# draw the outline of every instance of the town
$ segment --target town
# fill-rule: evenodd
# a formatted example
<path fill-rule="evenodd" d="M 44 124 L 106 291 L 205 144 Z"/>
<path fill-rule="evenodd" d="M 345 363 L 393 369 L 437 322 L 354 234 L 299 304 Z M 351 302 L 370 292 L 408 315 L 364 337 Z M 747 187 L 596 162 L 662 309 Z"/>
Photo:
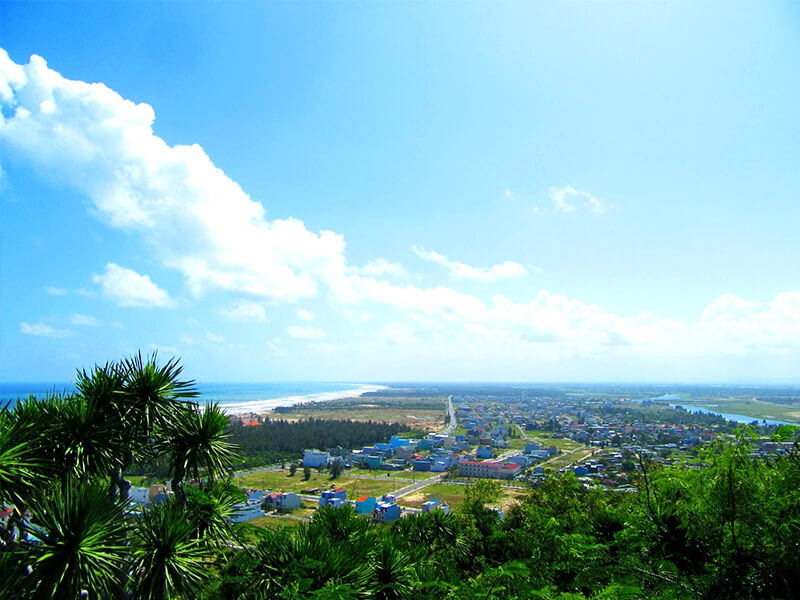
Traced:
<path fill-rule="evenodd" d="M 637 471 L 654 464 L 669 468 L 701 468 L 698 451 L 717 438 L 731 439 L 737 424 L 716 415 L 692 412 L 665 398 L 638 399 L 535 395 L 528 393 L 495 393 L 449 395 L 441 400 L 447 407 L 444 427 L 423 437 L 393 435 L 388 440 L 353 449 L 339 447 L 323 449 L 307 448 L 299 462 L 250 470 L 235 477 L 247 495 L 232 520 L 239 522 L 300 521 L 310 519 L 319 507 L 353 506 L 357 514 L 378 523 L 388 523 L 405 515 L 439 510 L 447 513 L 463 499 L 465 486 L 480 479 L 499 480 L 503 500 L 494 508 L 500 515 L 518 497 L 554 473 L 571 473 L 587 488 L 622 493 L 637 493 Z M 754 426 L 754 454 L 764 457 L 787 452 L 773 436 L 775 427 Z M 130 500 L 144 505 L 166 501 L 170 493 L 169 483 L 133 488 Z"/>

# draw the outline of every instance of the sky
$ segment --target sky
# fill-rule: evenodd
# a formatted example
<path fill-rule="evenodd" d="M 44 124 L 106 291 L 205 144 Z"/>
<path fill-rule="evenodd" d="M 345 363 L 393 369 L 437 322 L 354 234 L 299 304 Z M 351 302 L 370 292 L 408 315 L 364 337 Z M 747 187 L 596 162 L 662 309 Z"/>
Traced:
<path fill-rule="evenodd" d="M 204 381 L 799 382 L 800 378 L 800 103 L 800 7 L 794 2 L 105 2 L 1 2 L 0 16 L 0 381 L 70 381 L 76 369 L 141 352 L 181 357 L 188 376 Z"/>

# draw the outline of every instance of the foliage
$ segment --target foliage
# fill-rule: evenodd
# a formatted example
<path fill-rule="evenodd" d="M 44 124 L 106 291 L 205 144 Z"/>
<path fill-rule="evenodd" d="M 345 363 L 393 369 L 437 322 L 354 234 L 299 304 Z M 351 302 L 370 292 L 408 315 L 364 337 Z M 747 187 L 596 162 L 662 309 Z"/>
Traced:
<path fill-rule="evenodd" d="M 501 489 L 499 482 L 481 480 L 464 488 L 464 500 L 454 513 L 413 514 L 387 525 L 373 525 L 349 507 L 319 509 L 310 522 L 252 533 L 245 543 L 230 518 L 243 495 L 224 478 L 236 458 L 232 444 L 245 429 L 254 441 L 265 435 L 256 428 L 230 428 L 218 406 L 196 407 L 190 382 L 175 380 L 181 369 L 175 360 L 163 366 L 140 356 L 79 373 L 76 394 L 20 402 L 12 409 L 0 409 L 0 501 L 13 512 L 0 534 L 0 598 L 96 598 L 256 600 L 276 598 L 422 600 L 473 599 L 622 599 L 699 600 L 797 597 L 800 586 L 800 450 L 794 428 L 777 428 L 772 442 L 781 452 L 765 458 L 754 453 L 753 431 L 745 426 L 698 451 L 697 467 L 665 467 L 642 456 L 628 456 L 637 493 L 616 493 L 587 488 L 571 474 L 550 474 L 501 515 L 496 511 Z M 161 504 L 133 514 L 124 499 L 121 469 L 150 461 L 156 453 L 170 471 L 177 495 Z M 309 419 L 296 429 L 278 420 L 267 425 L 282 433 L 276 445 L 288 443 L 289 432 L 314 431 L 320 423 Z M 181 487 L 185 476 L 199 480 Z M 388 431 L 373 427 L 365 435 Z"/>

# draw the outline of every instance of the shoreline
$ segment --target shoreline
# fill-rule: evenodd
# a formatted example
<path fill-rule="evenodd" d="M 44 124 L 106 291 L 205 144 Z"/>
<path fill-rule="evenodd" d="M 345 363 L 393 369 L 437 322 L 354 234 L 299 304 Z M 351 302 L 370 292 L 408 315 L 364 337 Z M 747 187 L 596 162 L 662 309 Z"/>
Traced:
<path fill-rule="evenodd" d="M 390 386 L 365 384 L 354 388 L 340 391 L 322 392 L 313 394 L 289 396 L 277 398 L 265 399 L 226 403 L 219 401 L 220 406 L 229 417 L 245 417 L 251 415 L 263 416 L 274 408 L 291 406 L 302 403 L 311 402 L 323 402 L 351 398 L 358 398 L 367 393 L 390 389 Z"/>

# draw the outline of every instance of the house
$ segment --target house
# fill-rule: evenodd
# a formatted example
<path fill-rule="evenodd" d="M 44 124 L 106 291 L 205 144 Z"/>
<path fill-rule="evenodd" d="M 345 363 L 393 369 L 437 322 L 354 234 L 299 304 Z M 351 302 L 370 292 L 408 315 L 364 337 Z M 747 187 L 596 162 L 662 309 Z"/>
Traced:
<path fill-rule="evenodd" d="M 155 484 L 150 486 L 148 493 L 148 504 L 160 504 L 166 502 L 168 498 L 167 493 L 165 485 Z"/>
<path fill-rule="evenodd" d="M 391 436 L 389 443 L 395 450 L 401 447 L 406 447 L 410 446 L 414 444 L 415 440 L 399 438 L 398 436 Z"/>
<path fill-rule="evenodd" d="M 300 508 L 301 504 L 301 498 L 296 493 L 292 492 L 287 493 L 283 492 L 281 493 L 273 493 L 266 497 L 263 504 L 264 508 L 268 510 L 277 510 L 282 512 L 294 509 Z"/>
<path fill-rule="evenodd" d="M 430 498 L 427 502 L 423 503 L 422 508 L 422 513 L 429 513 L 435 510 L 442 510 L 445 514 L 449 514 L 449 505 L 445 502 L 441 501 L 436 498 Z"/>
<path fill-rule="evenodd" d="M 346 501 L 346 492 L 344 488 L 338 488 L 340 489 L 325 490 L 321 493 L 321 497 L 319 501 L 319 507 L 328 506 L 338 507 L 343 506 Z"/>
<path fill-rule="evenodd" d="M 304 450 L 303 465 L 312 468 L 326 467 L 330 458 L 328 453 L 317 450 L 311 450 L 308 449 Z"/>
<path fill-rule="evenodd" d="M 377 454 L 368 455 L 365 459 L 366 466 L 370 469 L 376 469 L 380 468 L 383 462 L 383 456 Z"/>
<path fill-rule="evenodd" d="M 373 497 L 364 495 L 360 497 L 355 504 L 356 513 L 360 515 L 367 515 L 371 514 L 374 510 L 376 506 L 376 499 Z"/>
<path fill-rule="evenodd" d="M 132 486 L 129 491 L 129 502 L 136 504 L 144 504 L 148 503 L 149 493 L 149 489 L 146 487 Z"/>
<path fill-rule="evenodd" d="M 233 507 L 237 511 L 228 520 L 229 522 L 236 523 L 244 522 L 263 516 L 265 514 L 260 505 L 244 504 L 238 504 Z"/>
<path fill-rule="evenodd" d="M 410 446 L 406 446 L 404 447 L 399 447 L 395 449 L 395 457 L 402 460 L 406 461 L 411 459 L 412 455 L 414 454 L 414 449 Z"/>
<path fill-rule="evenodd" d="M 533 442 L 529 442 L 531 443 L 526 443 L 524 447 L 524 453 L 526 454 L 530 454 L 534 452 L 539 451 L 541 447 L 540 444 Z"/>
<path fill-rule="evenodd" d="M 412 467 L 414 471 L 430 471 L 431 467 L 432 461 L 426 458 L 424 459 L 412 460 Z"/>
<path fill-rule="evenodd" d="M 373 521 L 383 523 L 391 522 L 400 518 L 401 516 L 401 510 L 400 506 L 396 504 L 396 499 L 390 495 L 384 495 L 373 511 L 372 516 Z"/>
<path fill-rule="evenodd" d="M 527 467 L 529 463 L 529 458 L 523 455 L 518 455 L 510 457 L 505 461 L 516 464 L 523 468 Z"/>
<path fill-rule="evenodd" d="M 479 446 L 476 451 L 476 457 L 480 459 L 489 459 L 493 457 L 494 452 L 492 447 L 486 446 Z"/>

